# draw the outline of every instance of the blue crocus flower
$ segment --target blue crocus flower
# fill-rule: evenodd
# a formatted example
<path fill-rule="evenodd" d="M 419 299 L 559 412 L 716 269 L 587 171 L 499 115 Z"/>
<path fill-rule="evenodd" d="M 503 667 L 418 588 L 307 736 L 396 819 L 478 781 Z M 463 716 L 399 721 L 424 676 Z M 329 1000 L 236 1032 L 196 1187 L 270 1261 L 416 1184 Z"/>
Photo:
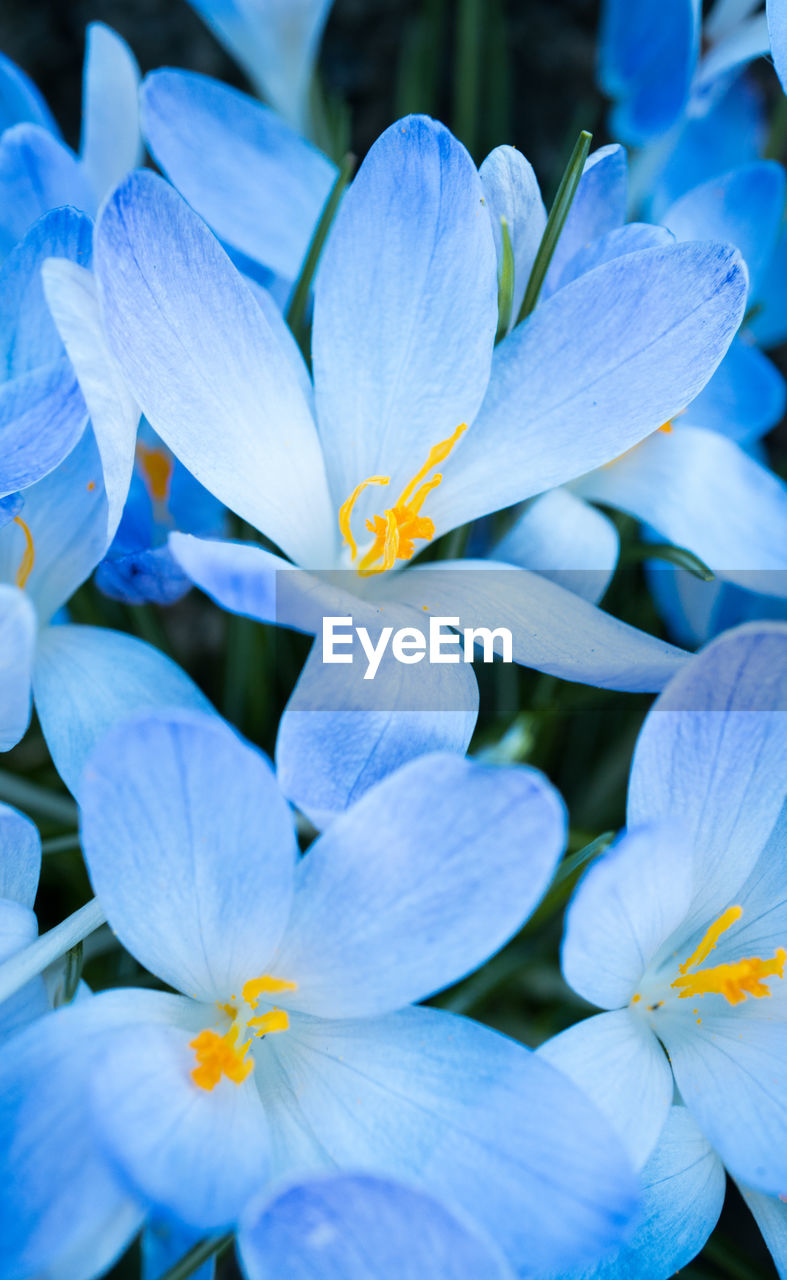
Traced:
<path fill-rule="evenodd" d="M 636 747 L 630 777 L 626 834 L 584 877 L 569 908 L 562 950 L 563 974 L 581 996 L 605 1010 L 556 1037 L 538 1051 L 585 1088 L 615 1126 L 639 1167 L 651 1158 L 666 1180 L 666 1168 L 689 1168 L 688 1146 L 699 1144 L 694 1125 L 701 1131 L 704 1155 L 688 1200 L 666 1185 L 651 1200 L 651 1222 L 635 1242 L 643 1269 L 620 1272 L 666 1277 L 691 1256 L 681 1249 L 699 1250 L 717 1221 L 723 1190 L 720 1161 L 743 1188 L 757 1215 L 785 1218 L 777 1198 L 787 1188 L 787 1089 L 782 1065 L 787 1047 L 787 924 L 784 853 L 787 779 L 787 626 L 766 622 L 741 628 L 716 640 L 672 681 L 648 714 Z M 690 1116 L 672 1122 L 686 1130 L 679 1140 L 666 1124 L 676 1087 Z M 685 1221 L 663 1258 L 658 1253 L 668 1234 L 663 1215 Z"/>
<path fill-rule="evenodd" d="M 273 1280 L 284 1275 L 290 1280 L 424 1280 L 512 1280 L 515 1274 L 493 1242 L 481 1236 L 477 1227 L 426 1194 L 409 1186 L 365 1174 L 346 1173 L 304 1180 L 281 1190 L 275 1197 L 253 1207 L 244 1219 L 238 1237 L 239 1260 L 246 1280 Z"/>
<path fill-rule="evenodd" d="M 137 103 L 139 72 L 133 56 L 123 39 L 101 22 L 88 25 L 84 73 L 82 132 L 78 157 L 62 140 L 58 127 L 34 85 L 15 64 L 0 55 L 0 224 L 0 256 L 6 254 L 44 212 L 67 204 L 93 216 L 102 198 L 128 171 L 139 164 L 142 156 Z"/>
<path fill-rule="evenodd" d="M 302 132 L 310 132 L 310 92 L 320 42 L 333 0 L 188 0 L 218 39 L 243 68 L 259 92 L 289 123 Z"/>
<path fill-rule="evenodd" d="M 635 1206 L 631 1178 L 616 1141 L 578 1089 L 524 1047 L 466 1019 L 432 1008 L 410 1007 L 478 966 L 522 925 L 548 884 L 565 842 L 565 814 L 560 799 L 541 774 L 524 767 L 494 769 L 444 753 L 421 758 L 377 785 L 298 858 L 293 819 L 266 760 L 216 718 L 186 712 L 140 717 L 112 730 L 92 758 L 80 787 L 83 846 L 92 882 L 113 930 L 142 965 L 182 995 L 142 990 L 111 991 L 48 1017 L 9 1044 L 0 1067 L 4 1135 L 16 1135 L 2 1153 L 15 1172 L 0 1212 L 9 1276 L 28 1276 L 17 1258 L 58 1259 L 84 1231 L 96 1232 L 108 1197 L 89 1185 L 82 1200 L 62 1169 L 81 1151 L 92 1180 L 102 1150 L 139 1201 L 202 1233 L 232 1225 L 270 1181 L 334 1169 L 360 1169 L 417 1183 L 473 1218 L 523 1273 L 536 1275 L 586 1260 L 622 1237 Z M 62 1236 L 51 1232 L 67 1201 L 72 1212 Z"/>

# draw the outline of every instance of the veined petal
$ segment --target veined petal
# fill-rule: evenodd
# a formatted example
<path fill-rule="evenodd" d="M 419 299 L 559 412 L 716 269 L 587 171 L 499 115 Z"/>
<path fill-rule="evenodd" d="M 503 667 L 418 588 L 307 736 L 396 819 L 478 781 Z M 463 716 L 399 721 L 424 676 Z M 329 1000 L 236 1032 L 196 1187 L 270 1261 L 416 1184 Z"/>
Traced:
<path fill-rule="evenodd" d="M 657 432 L 617 461 L 582 478 L 576 488 L 585 498 L 622 509 L 646 523 L 673 544 L 690 549 L 720 577 L 751 589 L 776 595 L 787 593 L 787 484 L 753 459 L 739 446 L 714 431 L 680 425 L 670 432 Z"/>
<path fill-rule="evenodd" d="M 747 287 L 746 273 L 738 253 L 718 245 L 684 244 L 626 254 L 575 280 L 541 305 L 497 347 L 489 390 L 478 418 L 446 465 L 444 482 L 430 497 L 429 513 L 440 531 L 558 485 L 618 456 L 683 409 L 703 387 L 723 357 L 742 317 Z"/>
<path fill-rule="evenodd" d="M 157 163 L 193 207 L 225 243 L 288 280 L 297 278 L 318 219 L 338 173 L 335 165 L 300 136 L 273 111 L 234 88 L 201 74 L 166 68 L 147 75 L 142 88 L 141 107 L 146 140 Z"/>
<path fill-rule="evenodd" d="M 51 363 L 0 384 L 0 440 L 2 444 L 2 460 L 0 464 L 0 490 L 4 496 L 23 490 L 47 477 L 74 448 L 84 431 L 88 417 L 84 400 L 67 357 L 62 356 Z"/>
<path fill-rule="evenodd" d="M 239 1233 L 238 1244 L 245 1275 L 251 1280 L 275 1280 L 285 1274 L 289 1280 L 422 1280 L 426 1275 L 445 1280 L 513 1280 L 514 1274 L 493 1242 L 484 1238 L 472 1222 L 464 1220 L 432 1197 L 403 1184 L 369 1175 L 339 1173 L 296 1183 L 248 1215 Z"/>
<path fill-rule="evenodd" d="M 139 172 L 124 181 L 105 206 L 97 228 L 96 269 L 108 341 L 147 420 L 189 471 L 227 506 L 261 529 L 290 556 L 330 564 L 339 532 L 328 495 L 317 430 L 291 367 L 254 297 L 207 228 L 167 184 L 150 173 Z"/>
<path fill-rule="evenodd" d="M 546 276 L 544 294 L 545 298 L 561 284 L 564 269 L 579 251 L 624 223 L 627 203 L 627 159 L 625 149 L 617 143 L 598 148 L 587 159 L 572 203 Z"/>
<path fill-rule="evenodd" d="M 491 553 L 494 559 L 539 572 L 565 589 L 572 591 L 594 604 L 602 598 L 616 568 L 619 551 L 619 537 L 614 524 L 609 518 L 565 488 L 556 488 L 533 500 Z"/>
<path fill-rule="evenodd" d="M 393 576 L 379 586 L 380 598 L 405 602 L 423 614 L 458 618 L 462 628 L 508 628 L 512 634 L 513 661 L 571 680 L 601 687 L 644 691 L 661 688 L 687 660 L 686 653 L 623 623 L 541 575 L 495 561 L 467 560 L 418 567 Z"/>
<path fill-rule="evenodd" d="M 667 1059 L 656 1037 L 644 1021 L 622 1009 L 584 1019 L 540 1046 L 537 1054 L 569 1077 L 595 1104 L 616 1132 L 635 1168 L 642 1169 L 656 1145 L 670 1110 L 674 1090 L 672 1073 Z"/>
<path fill-rule="evenodd" d="M 523 767 L 490 767 L 442 753 L 411 761 L 365 794 L 316 841 L 297 868 L 292 913 L 273 968 L 297 982 L 297 992 L 286 994 L 286 1007 L 333 1018 L 379 1015 L 430 996 L 478 967 L 520 928 L 546 889 L 566 842 L 566 818 L 560 797 L 539 773 Z"/>
<path fill-rule="evenodd" d="M 726 356 L 706 386 L 690 405 L 680 422 L 714 430 L 740 443 L 747 444 L 767 433 L 784 415 L 787 404 L 787 385 L 783 376 L 773 362 L 747 339 L 736 336 Z"/>
<path fill-rule="evenodd" d="M 559 278 L 558 287 L 563 287 L 587 272 L 615 258 L 644 249 L 664 247 L 674 243 L 674 236 L 666 228 L 639 222 L 633 222 L 623 226 L 618 226 L 604 234 L 580 246 L 571 258 L 567 260 Z"/>
<path fill-rule="evenodd" d="M 630 826 L 678 817 L 691 836 L 695 865 L 695 894 L 692 912 L 697 924 L 710 920 L 733 901 L 771 834 L 783 804 L 787 779 L 787 738 L 783 730 L 787 697 L 787 626 L 776 623 L 754 623 L 738 628 L 715 640 L 679 673 L 652 707 L 641 730 L 633 758 L 628 795 L 628 821 Z"/>
<path fill-rule="evenodd" d="M 605 0 L 602 15 L 599 76 L 604 91 L 616 100 L 612 132 L 634 145 L 641 145 L 662 134 L 678 120 L 686 105 L 699 50 L 700 26 L 700 7 L 696 0 L 681 0 L 665 12 L 658 0 L 648 0 L 633 6 L 626 0 Z"/>
<path fill-rule="evenodd" d="M 39 125 L 58 138 L 59 129 L 42 95 L 32 80 L 14 63 L 4 55 L 0 53 L 0 134 L 14 124 L 27 122 Z"/>
<path fill-rule="evenodd" d="M 490 222 L 482 205 L 483 188 L 470 156 L 442 124 L 414 115 L 389 127 L 371 148 L 337 216 L 316 277 L 313 340 L 314 379 L 320 431 L 334 498 L 339 505 L 365 477 L 381 473 L 389 476 L 392 495 L 403 488 L 424 461 L 430 447 L 447 438 L 459 424 L 472 422 L 486 390 L 498 317 L 495 251 Z"/>
<path fill-rule="evenodd" d="M 99 1138 L 136 1194 L 190 1226 L 205 1232 L 229 1228 L 265 1182 L 269 1164 L 266 1116 L 253 1074 L 240 1084 L 223 1078 L 212 1091 L 198 1087 L 190 1077 L 196 1058 L 189 1044 L 197 1029 L 149 1022 L 116 1030 L 97 1059 L 91 1086 L 91 1105 Z"/>
<path fill-rule="evenodd" d="M 656 1280 L 675 1275 L 700 1252 L 718 1220 L 725 1194 L 725 1177 L 723 1167 L 685 1107 L 675 1105 L 670 1112 L 658 1143 L 642 1173 L 643 1199 L 640 1223 L 627 1245 L 608 1254 L 603 1261 L 581 1273 L 576 1280 Z"/>
<path fill-rule="evenodd" d="M 6 804 L 0 804 L 0 898 L 9 899 L 32 909 L 37 890 L 41 866 L 41 843 L 38 830 L 32 821 L 17 810 Z"/>
<path fill-rule="evenodd" d="M 739 1184 L 740 1190 L 760 1229 L 774 1261 L 779 1276 L 787 1275 L 787 1204 L 781 1197 L 767 1196 Z"/>
<path fill-rule="evenodd" d="M 45 294 L 86 402 L 100 456 L 106 500 L 106 546 L 112 542 L 121 518 L 133 471 L 139 410 L 105 341 L 94 278 L 90 272 L 74 263 L 60 259 L 45 261 L 42 270 Z"/>
<path fill-rule="evenodd" d="M 0 721 L 0 750 L 6 751 L 15 745 L 25 733 L 30 719 L 32 694 L 31 685 L 37 625 L 35 612 L 28 598 L 15 587 L 0 585 L 0 705 L 3 709 Z"/>
<path fill-rule="evenodd" d="M 319 641 L 311 652 L 281 718 L 276 745 L 277 777 L 284 793 L 320 829 L 360 798 L 371 786 L 411 760 L 433 751 L 466 752 L 475 726 L 478 709 L 478 685 L 469 665 L 424 665 L 422 680 L 413 680 L 412 668 L 384 660 L 376 673 L 372 690 L 357 667 L 325 665 Z"/>
<path fill-rule="evenodd" d="M 45 627 L 40 636 L 33 676 L 37 713 L 55 765 L 69 789 L 76 795 L 85 762 L 102 736 L 113 724 L 143 710 L 184 707 L 211 712 L 210 704 L 189 677 L 162 652 L 134 637 L 108 629 L 67 625 Z"/>
<path fill-rule="evenodd" d="M 535 174 L 531 165 L 517 148 L 505 145 L 496 148 L 486 157 L 479 170 L 486 205 L 490 216 L 499 269 L 502 261 L 502 234 L 501 219 L 505 219 L 512 247 L 514 262 L 514 289 L 512 303 L 512 316 L 514 323 L 519 313 L 532 266 L 546 225 L 546 211 Z"/>
<path fill-rule="evenodd" d="M 630 1002 L 651 959 L 683 920 L 690 904 L 694 885 L 691 842 L 678 822 L 666 822 L 629 829 L 602 858 L 596 861 L 582 879 L 568 909 L 561 959 L 565 977 L 578 993 L 601 1008 L 614 1008 Z"/>
<path fill-rule="evenodd" d="M 41 215 L 59 206 L 69 205 L 88 214 L 95 213 L 96 200 L 80 164 L 73 152 L 40 125 L 23 123 L 7 129 L 0 140 L 0 199 L 3 211 L 0 217 L 0 252 L 6 253 L 25 235 L 29 228 Z"/>
<path fill-rule="evenodd" d="M 80 789 L 83 847 L 92 882 L 115 932 L 141 963 L 169 984 L 201 999 L 229 1001 L 245 982 L 264 973 L 284 929 L 289 911 L 297 846 L 291 814 L 264 756 L 244 744 L 218 717 L 173 711 L 137 717 L 115 727 L 101 742 L 84 773 Z"/>
<path fill-rule="evenodd" d="M 140 135 L 138 97 L 140 74 L 135 58 L 125 41 L 108 26 L 99 21 L 88 24 L 83 80 L 83 110 L 80 155 L 84 172 L 97 199 L 101 200 L 131 170 L 141 163 L 143 151 Z"/>

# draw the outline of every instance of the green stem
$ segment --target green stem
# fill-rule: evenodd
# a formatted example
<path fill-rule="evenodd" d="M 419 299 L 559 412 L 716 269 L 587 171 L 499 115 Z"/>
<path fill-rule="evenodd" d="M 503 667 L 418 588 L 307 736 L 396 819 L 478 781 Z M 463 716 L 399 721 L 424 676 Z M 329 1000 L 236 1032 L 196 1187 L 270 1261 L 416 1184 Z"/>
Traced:
<path fill-rule="evenodd" d="M 232 1233 L 221 1236 L 208 1238 L 199 1242 L 188 1251 L 184 1256 L 161 1276 L 159 1280 L 186 1280 L 196 1272 L 200 1266 L 212 1258 L 218 1258 L 226 1252 L 234 1241 Z"/>
<path fill-rule="evenodd" d="M 481 0 L 459 0 L 454 89 L 454 116 L 455 132 L 471 154 L 475 153 L 478 141 L 477 128 L 480 115 L 479 109 L 481 58 L 483 26 Z"/>
<path fill-rule="evenodd" d="M 551 886 L 543 901 L 528 921 L 527 928 L 540 925 L 559 911 L 569 898 L 581 870 L 594 858 L 598 856 L 608 848 L 615 836 L 615 832 L 610 830 L 603 833 L 593 840 L 583 848 L 565 857 L 559 866 Z"/>
<path fill-rule="evenodd" d="M 621 564 L 629 564 L 651 559 L 661 560 L 685 570 L 704 582 L 712 582 L 715 578 L 715 574 L 703 561 L 690 550 L 667 543 L 637 543 L 627 546 L 621 556 Z"/>
<path fill-rule="evenodd" d="M 581 131 L 558 188 L 533 265 L 517 320 L 517 324 L 529 316 L 535 308 L 550 264 L 561 235 L 581 178 L 589 150 L 592 135 L 587 131 Z"/>
<path fill-rule="evenodd" d="M 68 796 L 56 793 L 36 783 L 31 782 L 5 770 L 0 770 L 0 799 L 33 814 L 56 821 L 72 827 L 77 817 L 77 808 L 75 802 Z"/>
<path fill-rule="evenodd" d="M 338 175 L 321 214 L 308 249 L 286 313 L 287 322 L 308 360 L 308 351 L 306 347 L 306 317 L 311 286 L 328 233 L 338 210 L 339 204 L 355 168 L 356 158 L 348 153 L 342 162 Z"/>
<path fill-rule="evenodd" d="M 499 316 L 495 342 L 499 343 L 507 334 L 511 324 L 515 283 L 515 265 L 512 245 L 507 221 L 505 217 L 501 217 L 502 254 L 499 274 L 498 289 L 498 304 Z"/>
<path fill-rule="evenodd" d="M 66 852 L 78 851 L 81 846 L 79 834 L 78 832 L 69 833 L 42 841 L 42 853 L 45 855 Z"/>

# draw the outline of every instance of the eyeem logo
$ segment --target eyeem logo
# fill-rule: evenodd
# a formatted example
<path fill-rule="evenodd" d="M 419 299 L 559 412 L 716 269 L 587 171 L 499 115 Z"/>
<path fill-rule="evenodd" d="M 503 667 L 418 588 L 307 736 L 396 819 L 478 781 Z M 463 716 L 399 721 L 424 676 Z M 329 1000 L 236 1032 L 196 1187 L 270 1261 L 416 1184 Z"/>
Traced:
<path fill-rule="evenodd" d="M 499 643 L 499 656 L 504 663 L 512 663 L 512 632 L 506 628 L 463 628 L 459 634 L 459 617 L 430 617 L 428 634 L 413 625 L 396 629 L 390 626 L 382 627 L 375 643 L 365 626 L 352 627 L 352 616 L 323 617 L 322 643 L 322 661 L 327 664 L 351 664 L 354 660 L 354 643 L 356 634 L 368 664 L 363 679 L 373 680 L 390 643 L 392 655 L 396 661 L 408 665 L 419 663 L 426 657 L 431 664 L 473 663 L 476 644 L 482 646 L 484 663 L 493 662 L 495 655 L 495 641 Z M 337 648 L 352 647 L 352 652 L 337 652 Z"/>

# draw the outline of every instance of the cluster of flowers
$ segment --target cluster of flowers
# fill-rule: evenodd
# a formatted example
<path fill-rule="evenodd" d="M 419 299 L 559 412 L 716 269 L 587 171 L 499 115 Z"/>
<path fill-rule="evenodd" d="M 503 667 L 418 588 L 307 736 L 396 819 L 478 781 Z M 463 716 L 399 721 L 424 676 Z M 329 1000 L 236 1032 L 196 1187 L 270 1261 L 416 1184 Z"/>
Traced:
<path fill-rule="evenodd" d="M 310 83 L 327 0 L 199 0 L 197 7 L 277 110 L 203 75 L 166 68 L 141 79 L 126 43 L 102 24 L 88 29 L 81 151 L 69 150 L 37 89 L 13 63 L 0 59 L 0 570 L 0 747 L 8 751 L 26 734 L 33 702 L 53 763 L 78 804 L 81 848 L 96 899 L 39 939 L 34 906 L 41 866 L 40 833 L 22 812 L 0 805 L 0 1231 L 3 1280 L 89 1280 L 107 1271 L 141 1231 L 143 1277 L 212 1275 L 217 1251 L 232 1237 L 247 1280 L 665 1279 L 700 1252 L 721 1214 L 726 1172 L 738 1183 L 782 1275 L 787 1276 L 787 582 L 787 486 L 769 469 L 763 438 L 785 413 L 786 382 L 763 350 L 787 339 L 785 171 L 762 151 L 764 103 L 745 66 L 767 51 L 787 76 L 787 3 L 717 0 L 702 47 L 698 3 L 606 0 L 600 67 L 617 136 L 638 149 L 630 183 L 624 145 L 583 151 L 548 216 L 533 169 L 514 147 L 498 146 L 479 167 L 447 128 L 421 115 L 397 121 L 374 144 L 353 180 L 310 141 Z M 534 768 L 467 756 L 480 696 L 470 664 L 383 667 L 373 707 L 342 665 L 325 669 L 318 640 L 323 616 L 416 624 L 426 611 L 512 629 L 514 661 L 566 681 L 657 695 L 633 751 L 626 828 L 586 871 L 567 910 L 561 961 L 565 982 L 599 1011 L 533 1050 L 470 1019 L 422 1003 L 480 967 L 524 926 L 548 891 L 567 849 L 567 811 L 555 787 Z M 195 584 L 223 609 L 318 637 L 279 724 L 275 768 L 227 722 L 175 662 L 140 638 L 68 621 L 67 602 L 91 574 L 114 600 L 171 604 Z M 604 507 L 633 516 L 648 541 L 712 570 L 711 584 L 669 566 L 648 572 L 673 645 L 598 607 L 619 560 L 619 528 Z M 62 958 L 103 922 L 151 978 L 147 987 L 62 992 Z"/>

